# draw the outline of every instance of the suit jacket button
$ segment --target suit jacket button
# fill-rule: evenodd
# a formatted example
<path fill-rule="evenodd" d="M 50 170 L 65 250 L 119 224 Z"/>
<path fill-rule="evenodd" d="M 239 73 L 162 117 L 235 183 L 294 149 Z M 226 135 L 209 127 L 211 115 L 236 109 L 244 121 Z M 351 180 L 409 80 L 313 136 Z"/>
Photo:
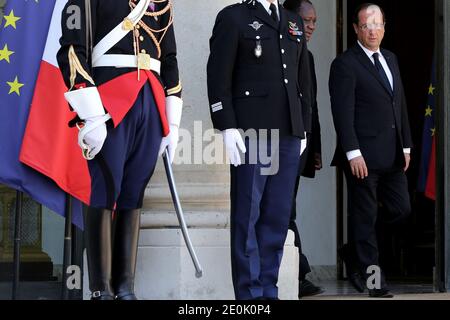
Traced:
<path fill-rule="evenodd" d="M 396 129 L 396 126 L 394 125 L 392 125 L 392 129 Z"/>

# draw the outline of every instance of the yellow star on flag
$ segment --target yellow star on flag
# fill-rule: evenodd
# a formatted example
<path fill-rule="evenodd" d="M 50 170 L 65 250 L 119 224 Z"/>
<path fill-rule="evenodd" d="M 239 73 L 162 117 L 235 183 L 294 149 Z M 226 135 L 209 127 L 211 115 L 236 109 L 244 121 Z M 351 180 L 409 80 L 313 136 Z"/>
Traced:
<path fill-rule="evenodd" d="M 0 49 L 0 61 L 5 60 L 9 63 L 10 63 L 10 56 L 15 53 L 14 51 L 10 51 L 8 48 L 7 44 L 6 43 L 4 47 L 1 51 Z"/>
<path fill-rule="evenodd" d="M 429 95 L 434 95 L 434 91 L 436 88 L 432 86 L 434 85 L 430 84 L 429 91 Z"/>
<path fill-rule="evenodd" d="M 425 110 L 426 112 L 425 116 L 428 117 L 428 116 L 431 117 L 432 115 L 433 109 L 429 106 L 428 105 L 426 110 Z"/>
<path fill-rule="evenodd" d="M 16 93 L 19 97 L 20 95 L 20 88 L 21 88 L 25 85 L 18 81 L 18 77 L 16 76 L 14 81 L 12 82 L 8 82 L 6 83 L 10 86 L 10 90 L 8 94 Z"/>
<path fill-rule="evenodd" d="M 434 137 L 436 132 L 436 130 L 437 129 L 433 128 L 432 127 L 431 132 L 432 137 Z"/>
<path fill-rule="evenodd" d="M 14 17 L 14 12 L 12 9 L 10 13 L 8 14 L 10 15 L 5 15 L 4 17 L 6 21 L 4 28 L 11 26 L 15 29 L 16 29 L 16 22 L 22 18 L 15 16 Z"/>

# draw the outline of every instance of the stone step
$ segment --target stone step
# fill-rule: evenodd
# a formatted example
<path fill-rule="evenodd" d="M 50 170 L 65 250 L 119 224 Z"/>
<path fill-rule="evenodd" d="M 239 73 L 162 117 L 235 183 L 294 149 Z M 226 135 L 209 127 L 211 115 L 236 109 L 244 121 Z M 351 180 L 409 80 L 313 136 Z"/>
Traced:
<path fill-rule="evenodd" d="M 230 222 L 229 215 L 229 211 L 220 211 L 211 209 L 211 210 L 200 211 L 196 210 L 194 211 L 188 210 L 184 211 L 184 218 L 189 229 L 225 229 L 229 228 Z M 144 210 L 141 217 L 141 229 L 179 228 L 180 225 L 176 214 L 174 210 Z"/>
<path fill-rule="evenodd" d="M 229 185 L 218 183 L 180 183 L 176 185 L 181 204 L 184 210 L 198 211 L 207 210 L 215 210 L 224 211 L 229 210 L 230 206 Z M 144 208 L 148 210 L 174 210 L 174 207 L 169 188 L 167 183 L 162 183 L 158 184 L 150 184 L 145 191 L 144 198 Z"/>

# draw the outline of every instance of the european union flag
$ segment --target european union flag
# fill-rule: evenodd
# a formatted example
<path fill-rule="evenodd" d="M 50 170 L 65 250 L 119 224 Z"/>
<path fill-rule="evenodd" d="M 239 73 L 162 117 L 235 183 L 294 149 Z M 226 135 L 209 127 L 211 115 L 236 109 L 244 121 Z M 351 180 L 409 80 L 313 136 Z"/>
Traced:
<path fill-rule="evenodd" d="M 15 0 L 7 2 L 4 12 L 4 16 L 0 24 L 0 183 L 29 194 L 33 199 L 59 214 L 64 215 L 65 209 L 65 193 L 49 178 L 20 163 L 19 158 L 24 133 L 27 123 L 31 103 L 46 41 L 49 27 L 56 0 Z M 82 227 L 81 212 L 81 203 L 74 201 L 74 223 Z"/>
<path fill-rule="evenodd" d="M 418 192 L 426 192 L 427 182 L 429 177 L 430 167 L 433 163 L 430 162 L 432 154 L 432 150 L 433 142 L 435 134 L 435 122 L 436 86 L 436 67 L 433 61 L 431 77 L 431 81 L 430 85 L 428 89 L 428 98 L 426 107 L 425 112 L 425 117 L 423 134 L 421 162 L 420 169 L 418 185 Z"/>

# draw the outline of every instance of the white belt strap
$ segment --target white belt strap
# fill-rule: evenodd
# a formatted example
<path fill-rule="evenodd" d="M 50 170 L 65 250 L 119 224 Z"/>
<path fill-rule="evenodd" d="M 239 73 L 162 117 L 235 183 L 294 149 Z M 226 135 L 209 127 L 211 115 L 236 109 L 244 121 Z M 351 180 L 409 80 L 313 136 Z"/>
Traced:
<path fill-rule="evenodd" d="M 92 59 L 93 65 L 110 49 L 127 35 L 141 19 L 144 15 L 147 9 L 150 4 L 150 0 L 141 0 L 131 12 L 124 21 L 117 26 L 110 32 L 95 46 L 93 50 Z M 126 24 L 131 22 L 131 25 Z"/>
<path fill-rule="evenodd" d="M 94 64 L 93 62 L 93 67 L 106 67 L 127 68 L 134 68 L 138 67 L 138 63 L 137 56 L 133 55 L 111 54 L 105 54 L 98 59 Z M 151 58 L 150 61 L 150 70 L 152 70 L 159 74 L 160 74 L 161 62 L 158 60 Z"/>

